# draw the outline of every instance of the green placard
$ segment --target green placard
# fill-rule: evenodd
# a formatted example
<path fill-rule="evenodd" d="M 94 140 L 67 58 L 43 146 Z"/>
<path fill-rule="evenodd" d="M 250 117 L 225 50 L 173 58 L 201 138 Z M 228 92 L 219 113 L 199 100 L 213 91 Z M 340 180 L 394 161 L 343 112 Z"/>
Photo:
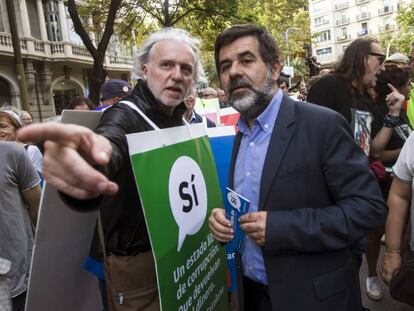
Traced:
<path fill-rule="evenodd" d="M 156 263 L 161 306 L 163 310 L 228 310 L 226 281 L 226 262 L 224 250 L 213 238 L 208 228 L 208 217 L 213 208 L 222 206 L 220 190 L 216 171 L 208 137 L 204 136 L 199 138 L 182 142 L 137 154 L 131 156 L 132 164 L 144 211 Z"/>

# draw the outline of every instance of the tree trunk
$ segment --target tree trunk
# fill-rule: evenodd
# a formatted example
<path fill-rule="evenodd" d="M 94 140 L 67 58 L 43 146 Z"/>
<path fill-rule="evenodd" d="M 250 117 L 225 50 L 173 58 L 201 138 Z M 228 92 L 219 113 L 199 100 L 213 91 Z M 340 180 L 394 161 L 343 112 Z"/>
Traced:
<path fill-rule="evenodd" d="M 99 106 L 100 98 L 100 91 L 101 87 L 104 83 L 107 76 L 107 73 L 103 66 L 104 58 L 103 56 L 100 60 L 95 59 L 94 63 L 93 68 L 88 70 L 87 74 L 88 74 L 89 96 L 89 98 L 92 102 L 98 106 Z"/>
<path fill-rule="evenodd" d="M 105 25 L 105 30 L 96 49 L 83 25 L 77 10 L 75 0 L 68 0 L 68 10 L 72 20 L 75 30 L 94 59 L 93 69 L 88 70 L 89 98 L 92 102 L 98 105 L 100 98 L 100 89 L 105 80 L 107 73 L 104 67 L 104 63 L 105 55 L 109 42 L 114 30 L 114 24 L 117 12 L 121 4 L 122 0 L 111 0 L 107 19 Z"/>

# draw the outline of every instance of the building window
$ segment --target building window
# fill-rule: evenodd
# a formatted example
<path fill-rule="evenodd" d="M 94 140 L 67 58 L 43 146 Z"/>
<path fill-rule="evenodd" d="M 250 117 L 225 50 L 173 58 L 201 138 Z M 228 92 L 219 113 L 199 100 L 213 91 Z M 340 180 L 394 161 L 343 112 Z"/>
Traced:
<path fill-rule="evenodd" d="M 326 59 L 332 57 L 332 48 L 330 47 L 326 48 L 318 49 L 316 51 L 317 58 L 321 60 Z"/>
<path fill-rule="evenodd" d="M 321 16 L 314 18 L 314 22 L 315 26 L 319 26 L 329 24 L 329 19 L 327 15 L 322 15 L 324 16 Z"/>
<path fill-rule="evenodd" d="M 66 22 L 68 26 L 69 36 L 69 40 L 74 43 L 79 45 L 83 45 L 83 42 L 79 35 L 78 35 L 74 29 L 74 25 L 69 13 L 68 8 L 65 4 L 65 8 Z M 87 23 L 87 21 L 81 19 L 83 24 L 86 25 Z"/>
<path fill-rule="evenodd" d="M 389 0 L 383 0 L 383 6 L 384 12 L 388 12 L 390 9 Z"/>
<path fill-rule="evenodd" d="M 313 14 L 314 15 L 316 15 L 323 12 L 326 12 L 329 6 L 327 0 L 321 0 L 323 1 L 319 1 L 312 4 Z"/>
<path fill-rule="evenodd" d="M 358 33 L 359 36 L 363 36 L 368 34 L 368 29 L 367 22 L 363 22 L 362 24 L 361 22 L 361 28 L 359 32 Z"/>
<path fill-rule="evenodd" d="M 43 3 L 47 33 L 48 37 L 48 40 L 53 41 L 62 41 L 62 39 L 59 21 L 58 4 L 56 0 L 44 0 Z"/>
<path fill-rule="evenodd" d="M 323 42 L 331 40 L 331 31 L 329 30 L 325 31 L 323 31 L 318 33 L 316 38 L 316 42 L 319 43 L 319 42 Z"/>

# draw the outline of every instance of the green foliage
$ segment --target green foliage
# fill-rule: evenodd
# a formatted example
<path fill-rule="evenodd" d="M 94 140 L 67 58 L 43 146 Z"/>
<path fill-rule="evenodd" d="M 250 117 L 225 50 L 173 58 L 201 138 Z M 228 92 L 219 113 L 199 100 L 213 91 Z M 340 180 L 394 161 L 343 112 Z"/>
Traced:
<path fill-rule="evenodd" d="M 414 40 L 414 2 L 412 2 L 410 6 L 406 7 L 401 6 L 398 12 L 397 17 L 397 22 L 400 29 L 397 39 L 395 42 L 399 52 L 404 52 L 408 54 L 410 49 L 410 45 Z"/>
<path fill-rule="evenodd" d="M 187 30 L 194 36 L 198 37 L 202 43 L 201 47 L 203 63 L 210 81 L 212 85 L 219 86 L 214 61 L 214 44 L 216 36 L 223 30 L 235 24 L 248 23 L 258 24 L 266 28 L 275 38 L 279 46 L 282 60 L 289 55 L 291 59 L 298 58 L 305 59 L 305 51 L 302 45 L 310 43 L 309 25 L 310 25 L 308 12 L 304 9 L 307 4 L 307 0 L 160 0 L 122 0 L 122 4 L 118 12 L 115 28 L 116 32 L 124 43 L 133 43 L 138 47 L 151 32 L 162 27 L 171 26 L 179 27 Z M 110 0 L 86 0 L 78 11 L 85 17 L 92 17 L 93 25 L 87 25 L 88 30 L 99 34 L 104 28 L 105 17 Z M 285 37 L 286 31 L 289 27 L 288 42 Z M 295 62 L 293 66 L 299 65 L 300 62 Z M 291 30 L 299 27 L 299 31 Z"/>
<path fill-rule="evenodd" d="M 400 4 L 398 9 L 396 21 L 397 19 L 398 29 L 397 31 L 392 31 L 392 29 L 388 32 L 383 33 L 378 36 L 379 41 L 384 50 L 389 47 L 389 55 L 397 52 L 402 53 L 408 54 L 411 48 L 411 44 L 414 40 L 414 1 L 408 6 Z"/>

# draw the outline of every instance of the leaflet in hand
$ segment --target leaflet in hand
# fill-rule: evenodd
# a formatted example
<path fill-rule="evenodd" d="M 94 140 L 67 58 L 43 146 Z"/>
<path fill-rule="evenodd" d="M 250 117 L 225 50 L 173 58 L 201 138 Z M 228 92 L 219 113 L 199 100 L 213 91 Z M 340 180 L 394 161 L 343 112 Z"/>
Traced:
<path fill-rule="evenodd" d="M 235 250 L 237 250 L 240 254 L 243 243 L 245 235 L 244 231 L 241 228 L 239 222 L 239 217 L 247 213 L 248 212 L 250 201 L 240 195 L 227 187 L 226 192 L 227 190 L 225 204 L 224 202 L 226 212 L 226 216 L 231 222 L 234 233 L 234 237 L 230 244 L 232 244 Z"/>

